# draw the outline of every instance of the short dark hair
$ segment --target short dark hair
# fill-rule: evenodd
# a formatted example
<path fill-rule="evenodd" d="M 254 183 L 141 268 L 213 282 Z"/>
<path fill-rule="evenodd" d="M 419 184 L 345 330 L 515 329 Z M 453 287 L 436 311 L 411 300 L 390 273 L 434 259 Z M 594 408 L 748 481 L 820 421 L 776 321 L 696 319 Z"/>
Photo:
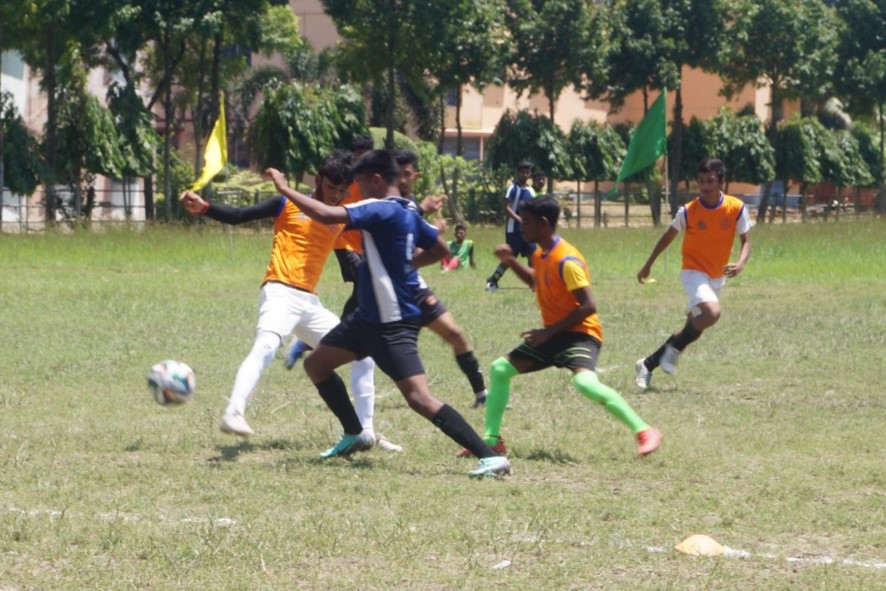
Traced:
<path fill-rule="evenodd" d="M 337 149 L 324 158 L 319 167 L 317 173 L 319 176 L 336 184 L 351 183 L 353 178 L 351 170 L 352 166 L 352 156 L 350 152 L 343 150 Z"/>
<path fill-rule="evenodd" d="M 454 231 L 463 230 L 464 230 L 466 233 L 467 229 L 464 223 L 459 223 L 455 225 Z"/>
<path fill-rule="evenodd" d="M 389 186 L 395 185 L 398 179 L 399 169 L 397 162 L 389 152 L 382 150 L 371 150 L 360 156 L 354 164 L 352 168 L 352 174 L 355 178 L 360 173 L 380 174 Z"/>
<path fill-rule="evenodd" d="M 374 141 L 371 135 L 367 135 L 357 135 L 351 140 L 350 147 L 351 152 L 363 152 L 371 150 L 374 148 Z"/>
<path fill-rule="evenodd" d="M 543 170 L 537 170 L 532 173 L 532 177 L 533 179 L 545 177 L 546 179 L 547 175 Z"/>
<path fill-rule="evenodd" d="M 394 153 L 394 157 L 398 165 L 402 167 L 406 165 L 411 164 L 416 171 L 418 170 L 418 155 L 414 151 L 407 149 L 399 149 Z"/>
<path fill-rule="evenodd" d="M 526 168 L 530 169 L 534 168 L 531 162 L 527 161 L 523 160 L 525 161 L 520 161 L 517 166 L 517 170 L 526 169 Z"/>
<path fill-rule="evenodd" d="M 717 174 L 717 178 L 721 182 L 725 181 L 726 171 L 725 164 L 720 160 L 716 158 L 706 158 L 701 160 L 697 167 L 696 174 L 701 173 L 713 172 Z"/>
<path fill-rule="evenodd" d="M 520 209 L 520 215 L 528 214 L 537 219 L 546 218 L 553 228 L 556 228 L 560 212 L 560 207 L 556 199 L 550 196 L 542 196 L 522 202 Z"/>

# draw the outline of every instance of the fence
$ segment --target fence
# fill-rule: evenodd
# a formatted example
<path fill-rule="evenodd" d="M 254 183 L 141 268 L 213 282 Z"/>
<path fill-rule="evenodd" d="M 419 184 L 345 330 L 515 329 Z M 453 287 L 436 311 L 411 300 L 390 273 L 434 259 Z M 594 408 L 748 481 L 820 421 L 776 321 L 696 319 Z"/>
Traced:
<path fill-rule="evenodd" d="M 146 221 L 145 199 L 141 186 L 116 182 L 106 189 L 83 193 L 78 207 L 76 198 L 69 187 L 57 187 L 57 202 L 56 223 L 72 227 L 88 224 L 143 225 Z M 803 197 L 793 194 L 771 196 L 767 217 L 769 222 L 827 221 L 873 214 L 884 205 L 876 191 L 851 191 L 847 196 L 835 191 L 818 190 Z M 602 200 L 600 218 L 596 220 L 594 195 L 590 193 L 562 192 L 553 194 L 562 205 L 561 224 L 567 227 L 582 228 L 596 227 L 639 227 L 653 225 L 653 217 L 644 187 L 629 192 L 627 202 L 623 194 Z M 19 233 L 40 232 L 45 229 L 45 202 L 41 192 L 30 197 L 17 196 L 5 191 L 0 204 L 0 233 Z M 502 207 L 503 198 L 501 192 L 478 194 L 474 192 L 466 195 L 460 202 L 461 213 L 471 224 L 502 225 L 505 219 Z M 246 191 L 222 191 L 215 194 L 212 200 L 239 206 L 253 204 L 272 196 L 272 192 Z M 162 196 L 154 206 L 155 221 L 166 221 L 170 219 L 190 219 L 176 202 L 170 203 L 170 216 Z M 744 201 L 755 218 L 761 199 L 759 194 L 739 195 Z M 670 205 L 662 198 L 660 223 L 667 224 L 670 219 Z M 677 201 L 683 204 L 695 194 L 680 192 Z M 448 208 L 444 206 L 444 214 L 448 216 Z M 258 227 L 270 226 L 257 222 Z"/>

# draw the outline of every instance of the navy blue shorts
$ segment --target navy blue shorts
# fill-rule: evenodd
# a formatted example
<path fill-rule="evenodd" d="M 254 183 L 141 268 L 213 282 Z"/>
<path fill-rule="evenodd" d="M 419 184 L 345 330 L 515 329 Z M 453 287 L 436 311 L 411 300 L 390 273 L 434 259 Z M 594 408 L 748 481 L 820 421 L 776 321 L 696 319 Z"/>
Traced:
<path fill-rule="evenodd" d="M 529 258 L 536 248 L 536 244 L 527 242 L 520 232 L 513 233 L 506 233 L 506 242 L 510 247 L 514 255 Z"/>
<path fill-rule="evenodd" d="M 418 318 L 382 324 L 367 323 L 359 318 L 356 313 L 351 313 L 321 339 L 320 344 L 344 349 L 355 353 L 359 360 L 370 355 L 379 368 L 395 382 L 415 375 L 426 374 L 418 354 L 417 341 L 421 324 Z"/>
<path fill-rule="evenodd" d="M 566 368 L 571 370 L 582 369 L 595 370 L 597 360 L 601 344 L 597 339 L 585 333 L 565 332 L 556 335 L 540 346 L 534 347 L 524 343 L 512 350 L 508 355 L 511 360 L 524 359 L 532 362 L 529 368 L 522 373 L 529 373 L 545 369 L 552 366 Z"/>
<path fill-rule="evenodd" d="M 430 288 L 418 289 L 416 302 L 421 311 L 420 320 L 421 326 L 426 326 L 444 314 L 447 310 L 445 306 L 436 296 Z"/>

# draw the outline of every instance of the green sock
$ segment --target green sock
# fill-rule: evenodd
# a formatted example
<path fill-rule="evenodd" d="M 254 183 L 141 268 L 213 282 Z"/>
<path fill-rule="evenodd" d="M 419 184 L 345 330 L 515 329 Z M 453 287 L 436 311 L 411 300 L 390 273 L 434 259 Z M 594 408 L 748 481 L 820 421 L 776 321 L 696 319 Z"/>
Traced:
<path fill-rule="evenodd" d="M 594 401 L 602 404 L 607 412 L 632 429 L 635 434 L 650 428 L 623 398 L 617 391 L 599 381 L 598 377 L 594 371 L 583 371 L 576 373 L 573 377 L 573 384 L 580 393 Z"/>
<path fill-rule="evenodd" d="M 510 379 L 520 372 L 504 357 L 499 357 L 491 365 L 488 391 L 485 412 L 485 431 L 484 440 L 489 444 L 495 445 L 500 435 L 503 416 L 507 406 L 510 394 Z"/>

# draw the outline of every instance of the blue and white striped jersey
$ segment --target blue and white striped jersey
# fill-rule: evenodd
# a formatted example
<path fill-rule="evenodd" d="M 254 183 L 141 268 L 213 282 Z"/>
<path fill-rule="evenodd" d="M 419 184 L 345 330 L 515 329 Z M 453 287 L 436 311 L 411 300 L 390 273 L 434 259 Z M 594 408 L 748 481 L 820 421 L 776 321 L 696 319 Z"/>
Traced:
<path fill-rule="evenodd" d="M 435 244 L 438 234 L 437 228 L 422 219 L 409 200 L 398 197 L 388 197 L 384 199 L 368 199 L 346 206 L 350 220 L 348 227 L 362 230 L 364 253 L 364 261 L 358 272 L 357 284 L 358 314 L 362 320 L 371 323 L 388 323 L 417 317 L 421 314 L 416 302 L 416 291 L 419 287 L 419 276 L 412 263 L 416 247 L 427 249 Z"/>

